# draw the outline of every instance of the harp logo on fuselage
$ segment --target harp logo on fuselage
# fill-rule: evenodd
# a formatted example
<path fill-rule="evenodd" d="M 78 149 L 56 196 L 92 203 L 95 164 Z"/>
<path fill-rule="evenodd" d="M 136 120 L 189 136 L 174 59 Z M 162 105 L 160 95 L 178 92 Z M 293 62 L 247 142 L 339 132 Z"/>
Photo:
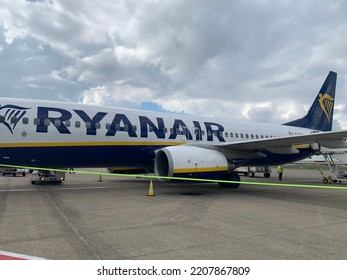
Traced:
<path fill-rule="evenodd" d="M 9 131 L 13 134 L 15 128 L 18 123 L 23 117 L 26 113 L 29 108 L 26 108 L 14 105 L 3 105 L 5 106 L 0 106 L 0 123 L 2 123 L 7 127 Z"/>

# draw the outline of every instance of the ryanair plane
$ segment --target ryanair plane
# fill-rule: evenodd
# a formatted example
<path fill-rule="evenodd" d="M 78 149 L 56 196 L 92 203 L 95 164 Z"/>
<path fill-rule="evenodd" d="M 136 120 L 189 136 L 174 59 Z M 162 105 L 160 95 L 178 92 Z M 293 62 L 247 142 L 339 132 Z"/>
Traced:
<path fill-rule="evenodd" d="M 298 161 L 314 154 L 323 146 L 329 148 L 340 148 L 347 147 L 345 140 L 347 131 L 332 132 L 333 113 L 337 73 L 330 72 L 309 111 L 305 117 L 281 125 L 277 124 L 239 122 L 177 114 L 152 112 L 58 102 L 0 98 L 0 164 L 29 166 L 38 168 L 95 167 L 126 167 L 140 169 L 154 169 L 157 176 L 227 180 L 233 183 L 220 185 L 235 188 L 239 186 L 240 176 L 233 170 L 240 166 L 270 166 Z"/>

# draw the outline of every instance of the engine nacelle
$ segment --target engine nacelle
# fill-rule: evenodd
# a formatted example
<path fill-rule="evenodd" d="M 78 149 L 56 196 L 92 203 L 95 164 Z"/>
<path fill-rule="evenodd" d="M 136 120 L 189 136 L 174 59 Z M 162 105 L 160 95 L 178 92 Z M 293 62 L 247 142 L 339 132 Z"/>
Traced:
<path fill-rule="evenodd" d="M 229 168 L 227 159 L 223 154 L 217 151 L 191 146 L 172 146 L 156 151 L 155 162 L 155 174 L 158 176 L 179 177 L 184 178 L 218 179 L 224 178 L 228 172 Z"/>

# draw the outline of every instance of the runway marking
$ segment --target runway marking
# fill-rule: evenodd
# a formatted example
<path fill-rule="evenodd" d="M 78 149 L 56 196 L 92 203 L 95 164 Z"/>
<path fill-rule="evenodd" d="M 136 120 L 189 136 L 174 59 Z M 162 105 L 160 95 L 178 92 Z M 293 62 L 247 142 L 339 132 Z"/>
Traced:
<path fill-rule="evenodd" d="M 231 184 L 236 182 L 236 181 L 218 180 L 191 178 L 172 177 L 166 176 L 147 175 L 131 174 L 123 174 L 102 172 L 90 171 L 74 170 L 74 172 L 80 174 L 99 175 L 119 177 L 126 177 L 146 179 L 146 178 L 150 179 L 169 180 L 176 180 L 197 182 L 218 183 L 227 183 Z M 265 182 L 261 182 L 237 181 L 239 184 L 250 185 L 270 186 L 279 187 L 309 188 L 324 189 L 332 189 L 347 190 L 347 186 L 325 186 L 321 185 L 299 184 L 277 183 Z M 63 172 L 67 173 L 70 171 L 65 169 L 46 168 L 27 166 L 10 165 L 4 164 L 0 164 L 0 166 L 4 167 L 22 169 L 38 169 L 42 170 L 51 171 Z"/>
<path fill-rule="evenodd" d="M 4 251 L 0 251 L 0 260 L 44 260 L 43 258 L 26 255 L 9 252 Z"/>

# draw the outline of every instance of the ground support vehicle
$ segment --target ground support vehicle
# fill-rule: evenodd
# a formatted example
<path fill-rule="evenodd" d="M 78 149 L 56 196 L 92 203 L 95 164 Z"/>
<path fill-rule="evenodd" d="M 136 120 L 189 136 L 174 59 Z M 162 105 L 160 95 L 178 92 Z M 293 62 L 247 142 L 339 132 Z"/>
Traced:
<path fill-rule="evenodd" d="M 23 169 L 7 168 L 3 168 L 2 171 L 1 170 L 3 176 L 10 175 L 14 176 L 14 177 L 18 175 L 22 176 L 24 177 L 28 171 L 27 169 Z"/>
<path fill-rule="evenodd" d="M 323 179 L 323 183 L 325 184 L 333 182 L 334 183 L 339 182 L 339 183 L 343 182 L 347 182 L 347 175 L 344 171 L 340 170 L 336 164 L 335 163 L 333 158 L 334 152 L 324 153 L 323 151 L 322 155 L 323 155 L 327 165 L 331 174 L 332 175 L 327 176 L 324 174 L 322 170 L 318 167 L 318 169 L 321 174 Z"/>
<path fill-rule="evenodd" d="M 260 166 L 256 167 L 239 167 L 234 170 L 239 173 L 246 175 L 244 176 L 254 177 L 256 173 L 263 173 L 263 174 L 265 178 L 269 178 L 271 175 L 272 170 L 271 167 L 267 166 Z"/>
<path fill-rule="evenodd" d="M 63 183 L 61 182 L 65 180 L 65 172 L 50 171 L 44 170 L 35 170 L 32 172 L 31 183 L 34 184 L 42 184 L 46 183 L 57 184 Z"/>

